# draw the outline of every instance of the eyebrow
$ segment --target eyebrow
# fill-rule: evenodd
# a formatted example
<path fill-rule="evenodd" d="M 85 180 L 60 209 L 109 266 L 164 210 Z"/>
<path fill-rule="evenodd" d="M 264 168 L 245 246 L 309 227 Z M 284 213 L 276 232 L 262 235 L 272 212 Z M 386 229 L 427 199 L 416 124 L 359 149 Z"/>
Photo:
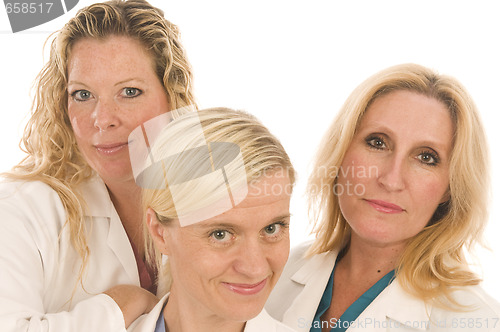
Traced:
<path fill-rule="evenodd" d="M 143 83 L 145 83 L 145 80 L 138 78 L 129 78 L 131 79 L 126 79 L 118 82 L 114 85 L 116 86 L 119 85 L 133 81 L 137 81 Z"/>
<path fill-rule="evenodd" d="M 67 85 L 76 84 L 82 85 L 86 86 L 86 84 L 82 82 L 76 81 L 70 80 L 72 81 L 69 81 Z"/>
<path fill-rule="evenodd" d="M 206 230 L 220 227 L 221 228 L 237 229 L 241 228 L 240 225 L 237 225 L 233 223 L 222 220 L 220 222 L 216 220 L 214 221 L 213 221 L 209 224 L 204 224 L 198 223 L 197 228 L 204 230 Z M 266 225 L 269 225 L 285 219 L 289 219 L 291 216 L 290 212 L 286 214 L 282 215 L 281 215 L 274 218 L 269 221 Z"/>
<path fill-rule="evenodd" d="M 145 80 L 138 78 L 130 78 L 118 82 L 113 85 L 115 86 L 120 85 L 126 83 L 134 81 L 137 81 L 145 84 L 146 82 Z M 87 86 L 88 85 L 82 82 L 72 80 L 68 82 L 68 85 L 73 84 L 79 84 L 85 86 Z"/>

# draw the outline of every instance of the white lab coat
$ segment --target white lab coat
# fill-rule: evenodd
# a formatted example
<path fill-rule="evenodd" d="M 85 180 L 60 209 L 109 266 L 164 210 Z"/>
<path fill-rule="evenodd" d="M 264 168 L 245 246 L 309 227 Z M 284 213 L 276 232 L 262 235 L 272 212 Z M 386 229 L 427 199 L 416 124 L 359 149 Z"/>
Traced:
<path fill-rule="evenodd" d="M 112 298 L 101 293 L 118 284 L 140 285 L 139 276 L 133 252 L 128 238 L 103 182 L 100 178 L 95 177 L 80 186 L 88 208 L 85 219 L 90 253 L 82 285 L 77 282 L 81 264 L 81 260 L 71 244 L 68 227 L 63 227 L 66 220 L 66 214 L 58 195 L 48 186 L 40 182 L 0 182 L 0 331 L 5 332 L 15 331 L 66 332 L 126 331 L 122 312 Z"/>
<path fill-rule="evenodd" d="M 244 332 L 294 332 L 294 330 L 274 319 L 263 309 L 260 314 L 246 323 L 244 330 Z M 159 302 L 151 311 L 151 312 L 140 317 L 131 324 L 127 330 L 129 332 L 154 332 L 158 318 L 168 298 L 169 294 L 166 294 Z"/>
<path fill-rule="evenodd" d="M 454 291 L 453 296 L 459 303 L 472 306 L 472 310 L 460 312 L 447 310 L 428 305 L 421 300 L 404 291 L 396 278 L 364 311 L 346 332 L 364 331 L 376 332 L 387 331 L 396 331 L 400 332 L 409 331 L 500 331 L 500 304 L 490 297 L 478 286 L 470 286 Z M 282 275 L 265 306 L 270 315 L 298 331 L 304 332 L 310 330 L 311 324 L 336 260 L 338 252 L 331 252 L 315 255 L 309 258 L 304 258 L 304 254 L 311 243 L 307 242 L 293 250 Z"/>

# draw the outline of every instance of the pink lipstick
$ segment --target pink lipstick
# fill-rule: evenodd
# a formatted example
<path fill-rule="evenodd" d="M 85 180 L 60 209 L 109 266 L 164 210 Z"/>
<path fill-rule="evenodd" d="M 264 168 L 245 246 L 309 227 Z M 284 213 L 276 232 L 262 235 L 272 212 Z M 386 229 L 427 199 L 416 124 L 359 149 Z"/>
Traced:
<path fill-rule="evenodd" d="M 98 152 L 103 153 L 101 154 L 111 155 L 120 151 L 128 147 L 128 142 L 121 143 L 103 144 L 98 144 L 94 145 L 94 146 Z"/>
<path fill-rule="evenodd" d="M 236 293 L 242 295 L 253 295 L 258 293 L 266 286 L 267 282 L 267 278 L 255 284 L 246 284 L 226 283 L 222 283 L 223 286 Z"/>
<path fill-rule="evenodd" d="M 366 200 L 368 204 L 369 204 L 376 210 L 380 212 L 392 214 L 404 212 L 404 209 L 397 205 L 383 201 L 379 200 Z"/>

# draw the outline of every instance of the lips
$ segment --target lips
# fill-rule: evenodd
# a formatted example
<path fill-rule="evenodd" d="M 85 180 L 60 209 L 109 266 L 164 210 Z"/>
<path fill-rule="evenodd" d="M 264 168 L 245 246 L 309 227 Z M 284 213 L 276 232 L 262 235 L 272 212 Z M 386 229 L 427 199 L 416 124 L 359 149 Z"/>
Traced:
<path fill-rule="evenodd" d="M 95 149 L 99 152 L 106 155 L 111 155 L 120 151 L 127 148 L 128 146 L 128 142 L 118 142 L 120 143 L 102 144 L 98 144 L 94 145 Z"/>
<path fill-rule="evenodd" d="M 380 212 L 391 214 L 400 213 L 404 212 L 405 210 L 399 206 L 394 204 L 379 200 L 366 200 L 368 204 L 369 204 L 376 210 Z"/>
<path fill-rule="evenodd" d="M 248 284 L 226 283 L 222 283 L 223 286 L 227 288 L 231 291 L 241 295 L 253 295 L 259 293 L 266 286 L 267 282 L 267 278 L 255 284 Z"/>

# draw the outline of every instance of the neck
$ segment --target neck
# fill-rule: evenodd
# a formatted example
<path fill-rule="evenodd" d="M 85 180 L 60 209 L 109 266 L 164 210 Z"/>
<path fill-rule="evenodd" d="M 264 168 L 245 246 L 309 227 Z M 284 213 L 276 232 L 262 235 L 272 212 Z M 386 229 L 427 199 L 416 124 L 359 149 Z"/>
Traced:
<path fill-rule="evenodd" d="M 398 243 L 380 246 L 376 244 L 367 243 L 352 233 L 350 242 L 345 254 L 339 261 L 338 266 L 348 275 L 351 280 L 356 280 L 360 279 L 365 280 L 369 279 L 376 281 L 392 270 L 396 268 L 400 257 L 405 246 L 405 243 Z"/>
<path fill-rule="evenodd" d="M 169 296 L 168 301 L 164 309 L 164 314 L 167 332 L 190 332 L 207 331 L 230 332 L 242 332 L 246 323 L 242 322 L 226 320 L 210 311 L 202 304 L 188 296 L 178 296 L 174 286 L 173 286 Z"/>

